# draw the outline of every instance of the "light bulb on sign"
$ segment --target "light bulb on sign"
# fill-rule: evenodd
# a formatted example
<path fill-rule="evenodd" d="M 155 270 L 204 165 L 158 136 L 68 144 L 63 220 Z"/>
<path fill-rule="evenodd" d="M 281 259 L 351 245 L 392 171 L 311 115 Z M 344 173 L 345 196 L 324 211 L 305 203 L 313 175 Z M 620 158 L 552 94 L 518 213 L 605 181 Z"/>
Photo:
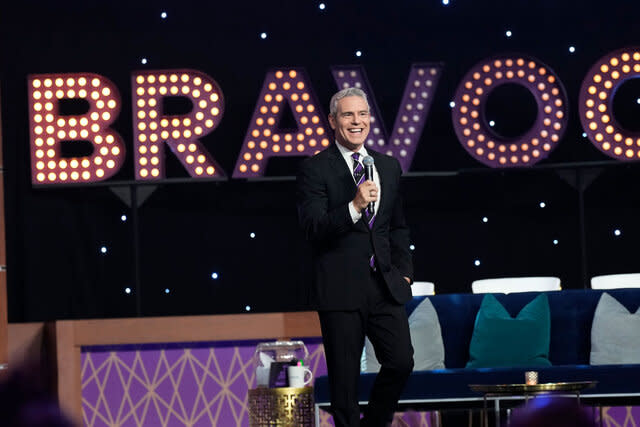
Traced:
<path fill-rule="evenodd" d="M 211 275 L 211 278 L 215 280 L 217 280 L 219 278 L 219 274 L 217 272 L 213 272 Z"/>
<path fill-rule="evenodd" d="M 481 263 L 480 260 L 476 259 L 474 262 L 475 267 L 476 266 L 480 266 Z"/>
<path fill-rule="evenodd" d="M 103 246 L 100 248 L 100 252 L 103 254 L 106 254 L 107 252 L 107 247 Z"/>

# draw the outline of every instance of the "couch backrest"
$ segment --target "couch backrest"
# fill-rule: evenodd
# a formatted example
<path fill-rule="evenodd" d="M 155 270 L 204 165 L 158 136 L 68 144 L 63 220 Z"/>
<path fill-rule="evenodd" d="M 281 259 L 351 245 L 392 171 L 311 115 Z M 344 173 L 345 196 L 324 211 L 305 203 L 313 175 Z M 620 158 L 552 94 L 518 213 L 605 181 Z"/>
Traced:
<path fill-rule="evenodd" d="M 591 341 L 591 328 L 594 311 L 602 293 L 607 292 L 634 313 L 640 305 L 640 289 L 589 290 L 566 290 L 547 293 L 549 300 L 551 315 L 550 362 L 554 365 L 562 365 L 589 364 Z M 469 358 L 468 351 L 476 316 L 484 295 L 480 294 L 442 294 L 429 297 L 439 317 L 445 350 L 445 367 L 450 368 L 464 368 Z M 528 293 L 494 294 L 514 318 L 524 306 L 537 296 L 538 292 L 526 292 Z M 426 296 L 414 297 L 406 306 L 409 314 Z"/>

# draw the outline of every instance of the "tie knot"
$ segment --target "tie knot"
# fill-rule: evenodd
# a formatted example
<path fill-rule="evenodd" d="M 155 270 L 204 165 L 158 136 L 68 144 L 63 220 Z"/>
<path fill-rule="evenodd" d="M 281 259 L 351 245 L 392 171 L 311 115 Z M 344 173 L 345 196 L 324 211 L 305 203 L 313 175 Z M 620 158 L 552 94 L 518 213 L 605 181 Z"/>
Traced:
<path fill-rule="evenodd" d="M 355 161 L 359 161 L 360 154 L 358 153 L 354 153 L 353 152 L 352 157 Z"/>

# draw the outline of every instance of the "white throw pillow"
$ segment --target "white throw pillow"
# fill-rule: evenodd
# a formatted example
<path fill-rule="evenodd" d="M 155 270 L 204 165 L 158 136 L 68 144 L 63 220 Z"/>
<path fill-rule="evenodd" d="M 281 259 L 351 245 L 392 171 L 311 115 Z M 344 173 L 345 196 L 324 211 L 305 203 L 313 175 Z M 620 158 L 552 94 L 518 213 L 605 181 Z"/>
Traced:
<path fill-rule="evenodd" d="M 640 363 L 640 307 L 633 315 L 625 307 L 605 291 L 601 296 L 594 314 L 591 333 L 591 348 L 590 361 L 591 365 L 622 364 L 635 364 Z"/>
<path fill-rule="evenodd" d="M 411 342 L 414 349 L 414 370 L 423 370 L 444 369 L 444 348 L 438 316 L 429 298 L 425 298 L 415 309 L 408 318 L 411 337 Z M 361 370 L 364 372 L 378 372 L 380 367 L 370 340 L 366 337 L 364 352 L 361 362 Z"/>

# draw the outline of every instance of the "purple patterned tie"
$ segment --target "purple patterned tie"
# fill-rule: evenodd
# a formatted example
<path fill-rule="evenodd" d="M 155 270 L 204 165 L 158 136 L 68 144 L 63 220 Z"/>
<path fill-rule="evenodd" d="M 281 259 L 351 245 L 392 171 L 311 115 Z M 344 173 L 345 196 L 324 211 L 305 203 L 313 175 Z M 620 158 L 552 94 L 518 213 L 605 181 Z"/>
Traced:
<path fill-rule="evenodd" d="M 360 154 L 358 153 L 354 153 L 353 152 L 352 157 L 354 160 L 353 170 L 353 174 L 355 181 L 358 187 L 365 180 L 364 173 L 364 167 L 359 161 Z"/>
<path fill-rule="evenodd" d="M 357 187 L 365 181 L 364 170 L 363 165 L 359 162 L 360 154 L 358 153 L 353 153 L 352 158 L 354 159 L 353 174 Z M 375 213 L 369 214 L 368 208 L 364 208 L 364 215 L 367 220 L 368 227 L 372 230 L 373 223 L 375 219 Z M 375 271 L 375 263 L 374 254 L 370 258 L 369 263 L 370 267 Z"/>

